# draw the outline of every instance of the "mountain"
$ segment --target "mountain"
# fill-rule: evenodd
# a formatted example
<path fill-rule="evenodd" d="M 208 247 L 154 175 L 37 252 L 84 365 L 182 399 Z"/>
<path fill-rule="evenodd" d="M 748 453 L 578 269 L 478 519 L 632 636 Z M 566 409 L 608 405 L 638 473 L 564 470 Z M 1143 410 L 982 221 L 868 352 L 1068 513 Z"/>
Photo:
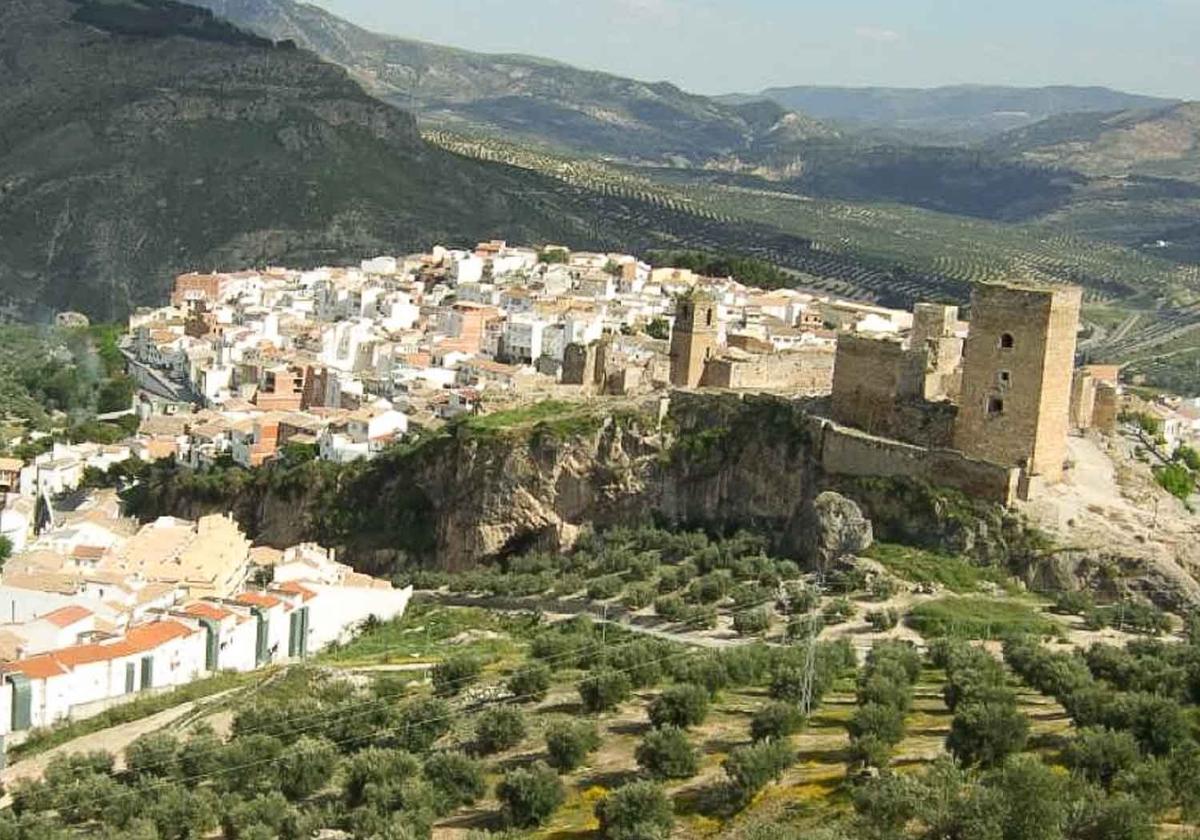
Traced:
<path fill-rule="evenodd" d="M 992 141 L 990 147 L 999 152 L 1020 157 L 1033 162 L 1068 168 L 1096 176 L 1117 176 L 1133 174 L 1184 179 L 1200 183 L 1200 102 L 1186 102 L 1156 109 L 1060 115 L 1004 134 Z"/>
<path fill-rule="evenodd" d="M 769 88 L 754 96 L 736 94 L 718 99 L 727 104 L 742 104 L 757 98 L 772 100 L 786 109 L 802 111 L 813 117 L 927 142 L 972 142 L 1060 114 L 1160 108 L 1176 101 L 1126 93 L 1101 87 L 1058 86 L 1031 88 L 972 85 L 960 85 L 923 89 L 914 88 L 801 86 Z"/>
<path fill-rule="evenodd" d="M 422 141 L 413 117 L 366 94 L 344 71 L 304 51 L 238 30 L 204 10 L 165 0 L 42 0 L 0 3 L 0 311 L 11 317 L 44 317 L 54 309 L 73 308 L 101 318 L 120 318 L 133 306 L 161 302 L 173 274 L 192 269 L 231 268 L 277 262 L 304 264 L 354 261 L 373 253 L 412 250 L 439 241 L 470 242 L 495 235 L 518 241 L 569 241 L 580 246 L 649 247 L 659 243 L 636 202 L 601 198 L 520 169 L 463 158 Z M 668 227 L 676 218 L 665 211 L 657 221 Z"/>
<path fill-rule="evenodd" d="M 200 4 L 243 27 L 275 40 L 288 39 L 349 70 L 371 93 L 417 114 L 423 122 L 461 131 L 479 131 L 557 148 L 635 160 L 695 163 L 749 149 L 762 136 L 778 129 L 810 136 L 832 137 L 836 132 L 816 121 L 789 116 L 783 109 L 739 108 L 686 92 L 667 82 L 648 83 L 523 55 L 483 54 L 369 32 L 315 6 L 286 0 L 199 0 Z"/>

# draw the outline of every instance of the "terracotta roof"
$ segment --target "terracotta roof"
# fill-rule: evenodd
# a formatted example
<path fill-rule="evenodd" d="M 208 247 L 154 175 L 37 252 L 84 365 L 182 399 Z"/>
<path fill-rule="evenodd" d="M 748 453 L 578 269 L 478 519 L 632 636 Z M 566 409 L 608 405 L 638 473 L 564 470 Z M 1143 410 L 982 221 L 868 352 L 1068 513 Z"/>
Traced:
<path fill-rule="evenodd" d="M 69 605 L 56 609 L 46 614 L 41 618 L 61 628 L 65 628 L 82 620 L 92 615 L 92 611 L 80 605 Z"/>
<path fill-rule="evenodd" d="M 103 546 L 81 545 L 76 545 L 72 551 L 72 556 L 79 559 L 88 560 L 97 560 L 103 557 L 106 551 Z"/>
<path fill-rule="evenodd" d="M 43 679 L 64 674 L 76 666 L 141 654 L 154 649 L 172 640 L 189 636 L 197 631 L 180 622 L 165 620 L 131 627 L 123 638 L 109 642 L 78 645 L 7 664 L 4 670 L 8 672 L 17 671 L 33 679 Z"/>
<path fill-rule="evenodd" d="M 10 458 L 0 458 L 0 472 L 17 472 L 21 471 L 24 465 L 22 460 Z"/>
<path fill-rule="evenodd" d="M 237 596 L 235 600 L 239 603 L 266 608 L 271 608 L 282 604 L 279 599 L 261 592 L 249 591 Z"/>
<path fill-rule="evenodd" d="M 303 601 L 308 601 L 315 597 L 317 593 L 296 581 L 290 581 L 273 588 L 279 591 L 294 595 L 299 595 Z"/>
<path fill-rule="evenodd" d="M 203 618 L 207 618 L 219 621 L 234 615 L 234 613 L 217 605 L 210 602 L 199 601 L 189 604 L 184 607 L 184 611 L 190 615 Z"/>
<path fill-rule="evenodd" d="M 45 679 L 67 673 L 69 669 L 62 664 L 51 654 L 43 654 L 26 659 L 14 661 L 5 665 L 4 670 L 9 673 L 14 672 L 22 673 L 30 679 Z"/>

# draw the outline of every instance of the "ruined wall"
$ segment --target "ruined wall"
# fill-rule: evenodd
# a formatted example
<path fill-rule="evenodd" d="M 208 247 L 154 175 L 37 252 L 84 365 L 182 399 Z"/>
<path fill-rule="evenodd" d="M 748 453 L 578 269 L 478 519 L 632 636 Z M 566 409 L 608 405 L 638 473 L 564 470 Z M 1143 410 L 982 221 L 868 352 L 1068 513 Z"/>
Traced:
<path fill-rule="evenodd" d="M 596 344 L 569 343 L 564 349 L 561 377 L 561 383 L 568 385 L 582 385 L 589 386 L 593 384 L 595 378 L 596 364 Z"/>
<path fill-rule="evenodd" d="M 1075 370 L 1075 377 L 1072 384 L 1072 393 L 1070 413 L 1071 426 L 1077 429 L 1086 430 L 1092 426 L 1096 400 L 1097 382 L 1090 372 L 1085 369 Z"/>
<path fill-rule="evenodd" d="M 1092 421 L 1093 427 L 1106 434 L 1112 434 L 1116 432 L 1119 412 L 1119 395 L 1116 387 L 1108 383 L 1102 383 L 1097 386 Z"/>
<path fill-rule="evenodd" d="M 832 351 L 823 348 L 758 355 L 752 358 L 717 357 L 707 362 L 701 384 L 705 386 L 737 390 L 782 391 L 807 395 L 828 394 L 832 387 L 834 356 Z"/>
<path fill-rule="evenodd" d="M 832 379 L 832 410 L 836 421 L 874 433 L 885 434 L 892 426 L 892 417 L 896 401 L 917 397 L 921 391 L 917 383 L 923 374 L 923 361 L 910 354 L 900 342 L 892 339 L 875 339 L 849 334 L 839 336 Z"/>
<path fill-rule="evenodd" d="M 899 341 L 846 335 L 839 338 L 832 382 L 832 417 L 839 423 L 877 435 L 924 446 L 948 447 L 953 439 L 956 408 L 951 403 L 927 401 L 923 397 L 927 386 L 926 353 L 907 350 Z"/>
<path fill-rule="evenodd" d="M 825 473 L 833 475 L 911 479 L 958 490 L 974 497 L 991 501 L 1007 506 L 1015 500 L 1019 470 L 972 458 L 952 449 L 923 447 L 874 436 L 815 417 L 813 421 L 820 439 L 818 462 Z"/>

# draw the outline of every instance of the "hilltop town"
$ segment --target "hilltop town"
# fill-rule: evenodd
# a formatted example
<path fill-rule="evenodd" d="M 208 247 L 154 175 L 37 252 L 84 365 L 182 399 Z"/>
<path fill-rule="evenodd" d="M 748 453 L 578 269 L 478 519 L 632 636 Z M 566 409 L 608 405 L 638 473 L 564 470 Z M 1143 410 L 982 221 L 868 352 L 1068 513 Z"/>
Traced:
<path fill-rule="evenodd" d="M 762 289 L 680 268 L 649 265 L 630 255 L 574 252 L 562 245 L 527 249 L 492 240 L 467 251 L 437 247 L 426 254 L 366 259 L 357 268 L 268 269 L 178 276 L 168 306 L 134 312 L 120 348 L 137 393 L 123 416 L 138 424 L 128 439 L 110 444 L 60 442 L 27 462 L 0 458 L 3 533 L 14 551 L 3 568 L 0 637 L 0 732 L 16 744 L 31 731 L 224 671 L 245 672 L 304 659 L 376 622 L 403 617 L 414 588 L 367 576 L 338 559 L 336 547 L 304 542 L 257 546 L 228 511 L 186 519 L 167 515 L 136 521 L 117 496 L 141 480 L 132 465 L 159 463 L 201 474 L 319 461 L 338 467 L 373 461 L 427 434 L 472 421 L 536 414 L 539 406 L 650 406 L 660 425 L 701 423 L 700 437 L 727 433 L 714 417 L 745 396 L 791 411 L 787 434 L 803 439 L 806 463 L 828 479 L 915 482 L 1023 514 L 1050 532 L 1081 534 L 1110 550 L 1145 555 L 1148 597 L 1175 606 L 1200 599 L 1190 568 L 1186 515 L 1155 511 L 1152 526 L 1111 472 L 1142 460 L 1166 463 L 1189 448 L 1196 412 L 1181 401 L 1143 402 L 1125 389 L 1114 366 L 1075 365 L 1081 290 L 1016 281 L 978 286 L 965 321 L 956 306 L 928 301 L 900 311 L 793 289 Z M 479 540 L 468 536 L 470 512 L 459 512 L 453 548 L 440 541 L 441 566 L 467 569 L 525 539 L 516 523 L 536 489 L 518 488 L 506 512 Z M 871 545 L 871 526 L 854 502 L 826 492 L 814 529 L 841 528 L 818 553 L 824 564 Z M 751 515 L 808 516 L 806 504 L 771 493 Z M 557 522 L 555 545 L 568 551 L 585 522 Z M 704 620 L 725 631 L 738 626 L 737 612 Z"/>

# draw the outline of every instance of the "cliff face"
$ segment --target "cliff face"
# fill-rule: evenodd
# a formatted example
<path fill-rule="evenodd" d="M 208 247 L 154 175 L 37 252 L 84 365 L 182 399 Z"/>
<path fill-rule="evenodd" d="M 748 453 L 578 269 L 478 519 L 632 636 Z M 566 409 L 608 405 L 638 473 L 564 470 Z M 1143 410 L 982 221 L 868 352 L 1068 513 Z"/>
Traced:
<path fill-rule="evenodd" d="M 819 555 L 816 535 L 824 525 L 815 498 L 831 488 L 858 502 L 882 537 L 899 541 L 960 550 L 988 561 L 1005 562 L 1014 551 L 1025 550 L 1020 526 L 999 507 L 921 485 L 830 476 L 821 470 L 819 433 L 801 407 L 780 399 L 676 393 L 667 409 L 655 399 L 635 409 L 604 410 L 566 405 L 547 418 L 477 418 L 390 453 L 370 463 L 341 467 L 315 462 L 297 465 L 276 464 L 252 474 L 237 469 L 219 475 L 153 467 L 133 508 L 143 519 L 167 513 L 192 518 L 211 511 L 231 510 L 257 541 L 283 546 L 310 539 L 341 547 L 342 555 L 362 569 L 383 573 L 412 560 L 458 571 L 487 558 L 537 547 L 552 549 L 570 545 L 583 525 L 602 527 L 651 519 L 672 525 L 726 531 L 748 528 L 770 536 L 777 552 L 807 560 Z"/>
<path fill-rule="evenodd" d="M 342 467 L 315 461 L 294 465 L 278 463 L 256 472 L 193 473 L 166 465 L 153 465 L 129 502 L 143 520 L 168 513 L 193 519 L 208 512 L 231 511 L 257 541 L 282 547 L 312 539 L 338 548 L 342 558 L 364 571 L 386 575 L 414 562 L 458 571 L 495 557 L 537 548 L 552 550 L 570 546 L 583 526 L 604 527 L 648 521 L 725 532 L 745 528 L 770 537 L 774 552 L 812 564 L 828 558 L 830 545 L 866 545 L 872 537 L 971 557 L 978 562 L 1004 566 L 1037 589 L 1107 589 L 1140 593 L 1174 610 L 1200 602 L 1200 585 L 1178 565 L 1118 551 L 1109 546 L 1061 550 L 1005 507 L 922 481 L 828 473 L 822 466 L 821 426 L 798 404 L 775 398 L 675 393 L 668 407 L 654 399 L 640 406 L 606 407 L 566 404 L 474 418 L 363 463 Z"/>

